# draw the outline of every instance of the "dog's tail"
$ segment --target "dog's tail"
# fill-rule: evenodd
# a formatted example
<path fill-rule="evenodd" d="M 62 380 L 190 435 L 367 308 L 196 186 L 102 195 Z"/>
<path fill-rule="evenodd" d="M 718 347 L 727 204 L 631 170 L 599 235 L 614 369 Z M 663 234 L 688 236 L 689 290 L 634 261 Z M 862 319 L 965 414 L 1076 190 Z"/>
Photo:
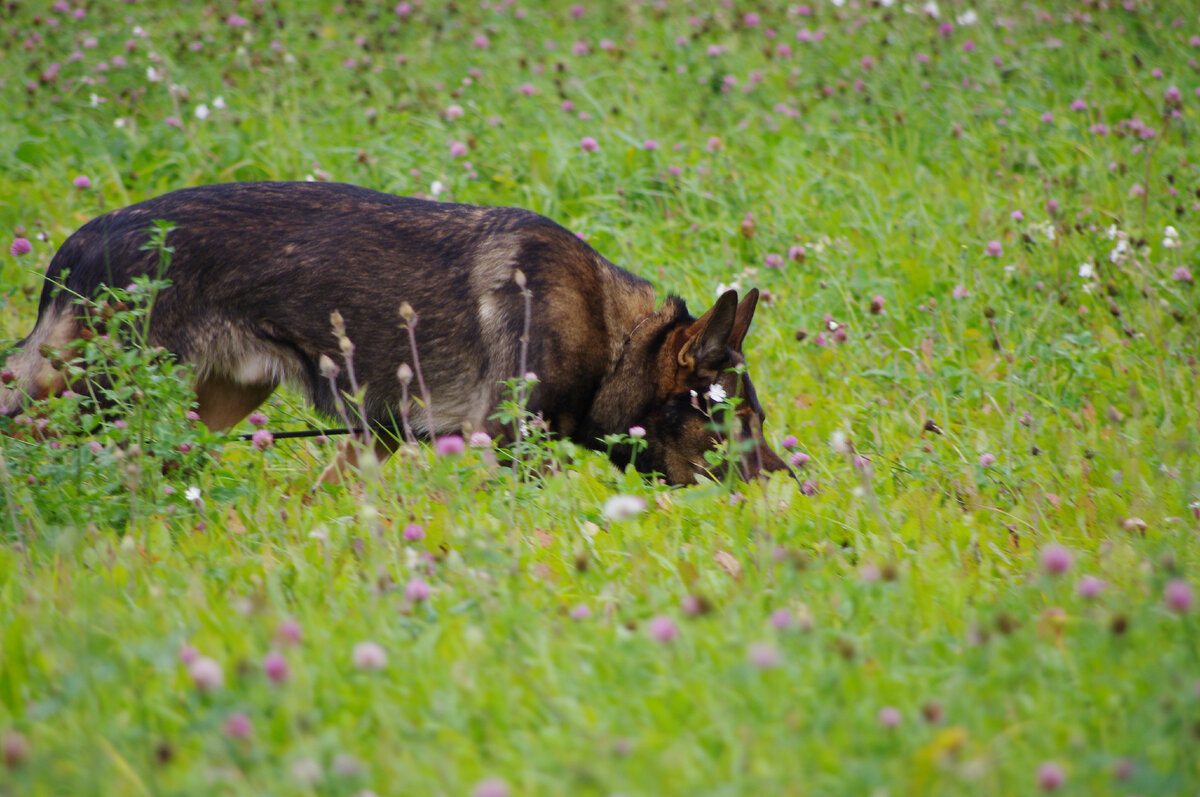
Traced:
<path fill-rule="evenodd" d="M 30 402 L 61 393 L 66 387 L 66 379 L 58 362 L 54 358 L 56 353 L 77 338 L 80 332 L 80 321 L 76 318 L 74 309 L 70 304 L 53 302 L 40 314 L 34 329 L 24 340 L 20 341 L 0 370 L 0 415 L 12 417 L 21 413 Z"/>

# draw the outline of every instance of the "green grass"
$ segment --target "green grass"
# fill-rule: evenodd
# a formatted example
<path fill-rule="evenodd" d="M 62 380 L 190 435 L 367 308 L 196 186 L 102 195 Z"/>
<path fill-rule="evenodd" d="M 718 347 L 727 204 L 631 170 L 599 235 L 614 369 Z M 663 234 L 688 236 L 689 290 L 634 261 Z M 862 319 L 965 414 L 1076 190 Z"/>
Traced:
<path fill-rule="evenodd" d="M 167 473 L 124 450 L 117 429 L 99 430 L 100 454 L 0 436 L 0 734 L 5 736 L 0 795 L 469 794 L 489 776 L 526 795 L 1030 794 L 1048 761 L 1063 768 L 1062 794 L 1180 795 L 1200 792 L 1197 607 L 1173 612 L 1163 597 L 1169 583 L 1197 585 L 1200 486 L 1197 294 L 1200 180 L 1196 157 L 1200 24 L 1190 3 L 1080 5 L 979 2 L 976 24 L 937 30 L 968 8 L 941 3 L 941 18 L 850 1 L 801 17 L 783 5 L 592 4 L 575 20 L 566 4 L 424 4 L 404 19 L 387 3 L 95 3 L 81 20 L 28 2 L 6 10 L 0 36 L 0 228 L 0 338 L 17 340 L 32 328 L 42 274 L 57 245 L 95 214 L 179 187 L 227 180 L 328 178 L 411 195 L 444 184 L 442 199 L 533 208 L 578 231 L 610 259 L 703 308 L 722 282 L 769 290 L 746 346 L 773 443 L 796 434 L 813 496 L 789 481 L 669 490 L 572 446 L 554 446 L 552 470 L 520 485 L 470 451 L 456 459 L 407 450 L 359 485 L 307 494 L 333 446 L 282 440 L 265 452 L 163 424 L 163 440 L 194 440 L 216 458 Z M 203 693 L 179 659 L 185 645 L 220 664 L 224 685 Z M 312 419 L 299 397 L 281 392 L 265 408 L 276 432 Z M 623 523 L 605 519 L 603 502 L 621 492 L 644 497 L 650 509 Z M 188 408 L 160 370 L 144 380 L 178 417 Z M 387 651 L 382 670 L 357 669 L 351 651 L 366 640 Z M 1040 555 L 1056 543 L 1074 555 L 1068 573 L 1046 573 Z M 287 657 L 289 680 L 272 685 L 261 664 L 272 649 Z M 864 474 L 829 444 L 840 431 L 871 464 Z M 1112 225 L 1135 242 L 1125 262 L 1110 261 Z M 678 623 L 678 637 L 663 644 L 647 628 L 658 615 Z M 285 644 L 277 630 L 290 617 L 303 629 L 300 644 Z M 417 574 L 433 588 L 425 602 L 404 597 Z M 1076 592 L 1084 574 L 1107 584 L 1092 600 Z M 1164 121 L 1170 86 L 1181 90 L 1180 117 Z M 227 733 L 234 714 L 250 719 L 248 738 Z M 8 256 L 14 237 L 31 240 L 31 254 Z M 401 531 L 415 521 L 427 537 L 405 542 Z M 895 729 L 879 721 L 885 706 L 900 710 Z M 825 31 L 821 42 L 797 41 L 799 29 Z M 769 619 L 781 608 L 794 620 L 781 631 Z M 1163 246 L 1165 226 L 1178 229 L 1179 247 Z M 835 344 L 827 313 L 849 333 Z M 1132 117 L 1157 133 L 1142 141 Z"/>

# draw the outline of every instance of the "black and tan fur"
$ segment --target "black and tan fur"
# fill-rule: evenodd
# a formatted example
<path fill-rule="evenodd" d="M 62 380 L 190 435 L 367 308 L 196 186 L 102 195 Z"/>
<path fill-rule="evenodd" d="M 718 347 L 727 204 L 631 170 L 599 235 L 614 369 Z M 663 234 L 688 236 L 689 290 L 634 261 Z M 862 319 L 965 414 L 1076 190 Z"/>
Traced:
<path fill-rule="evenodd" d="M 263 182 L 216 185 L 177 191 L 95 218 L 68 238 L 50 263 L 34 329 L 7 364 L 17 378 L 0 393 L 0 412 L 15 416 L 27 402 L 64 389 L 63 377 L 41 353 L 61 348 L 81 333 L 75 296 L 92 296 L 102 284 L 123 286 L 139 275 L 155 273 L 159 254 L 143 248 L 153 220 L 175 224 L 166 241 L 175 250 L 149 324 L 151 342 L 196 365 L 198 412 L 208 427 L 224 430 L 248 416 L 281 382 L 296 385 L 322 413 L 335 416 L 335 393 L 317 364 L 323 354 L 344 365 L 328 320 L 335 309 L 344 317 L 359 383 L 367 386 L 362 411 L 386 441 L 396 441 L 401 395 L 396 368 L 412 361 L 408 334 L 397 311 L 405 301 L 417 312 L 416 344 L 432 400 L 437 435 L 474 430 L 502 433 L 490 419 L 501 396 L 501 382 L 517 376 L 525 305 L 513 271 L 522 270 L 533 297 L 527 367 L 539 377 L 529 397 L 529 409 L 544 416 L 552 431 L 595 449 L 601 437 L 639 425 L 647 430 L 647 448 L 635 459 L 638 470 L 661 473 L 672 483 L 691 483 L 705 468 L 703 453 L 715 444 L 702 407 L 704 393 L 714 381 L 746 399 L 738 410 L 740 434 L 757 441 L 741 467 L 744 475 L 787 468 L 761 438 L 762 412 L 749 379 L 726 370 L 741 361 L 744 338 L 756 305 L 757 290 L 740 302 L 731 290 L 698 320 L 690 316 L 683 301 L 672 296 L 657 309 L 651 284 L 611 264 L 566 229 L 531 211 L 430 202 L 340 184 Z M 418 434 L 429 435 L 423 411 L 409 416 Z M 628 461 L 629 451 L 616 451 L 613 459 Z M 338 387 L 347 389 L 344 367 Z"/>

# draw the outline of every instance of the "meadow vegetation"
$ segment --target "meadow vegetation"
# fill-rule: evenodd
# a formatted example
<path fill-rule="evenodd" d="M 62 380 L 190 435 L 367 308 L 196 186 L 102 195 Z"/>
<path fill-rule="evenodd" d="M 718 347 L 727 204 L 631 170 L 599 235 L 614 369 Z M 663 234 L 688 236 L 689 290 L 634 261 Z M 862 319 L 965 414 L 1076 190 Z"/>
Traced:
<path fill-rule="evenodd" d="M 1200 18 L 1190 2 L 580 2 L 8 2 L 0 14 L 0 338 L 14 343 L 32 328 L 44 268 L 67 235 L 92 216 L 179 187 L 233 180 L 333 180 L 441 200 L 529 207 L 571 228 L 610 259 L 703 310 L 724 285 L 765 291 L 746 348 L 773 445 L 795 465 L 798 478 L 669 489 L 577 446 L 533 436 L 519 480 L 491 447 L 413 446 L 350 484 L 311 490 L 335 443 L 273 438 L 280 431 L 326 425 L 286 390 L 241 428 L 253 441 L 208 433 L 190 414 L 186 367 L 99 336 L 84 345 L 87 364 L 120 374 L 119 418 L 87 410 L 87 396 L 65 395 L 0 426 L 0 795 L 730 795 L 1195 794 L 1200 788 L 1199 454 Z M 149 280 L 105 296 L 111 323 L 137 332 L 159 283 Z"/>

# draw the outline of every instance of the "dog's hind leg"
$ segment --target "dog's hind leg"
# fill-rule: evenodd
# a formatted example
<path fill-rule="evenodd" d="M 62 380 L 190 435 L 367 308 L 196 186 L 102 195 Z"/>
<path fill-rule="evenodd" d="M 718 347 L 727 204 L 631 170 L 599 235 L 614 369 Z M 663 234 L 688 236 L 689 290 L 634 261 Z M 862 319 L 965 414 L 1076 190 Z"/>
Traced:
<path fill-rule="evenodd" d="M 197 411 L 202 422 L 212 431 L 219 431 L 230 428 L 246 417 L 267 399 L 275 388 L 275 384 L 241 384 L 219 374 L 210 374 L 198 379 L 195 388 L 198 405 Z"/>
<path fill-rule="evenodd" d="M 335 485 L 342 483 L 349 474 L 350 470 L 358 467 L 360 452 L 364 446 L 364 441 L 358 434 L 338 444 L 338 452 L 333 462 L 324 469 L 315 487 L 325 484 Z M 398 436 L 377 431 L 373 438 L 373 451 L 378 462 L 382 464 L 399 448 L 401 440 Z"/>
<path fill-rule="evenodd" d="M 54 360 L 55 353 L 65 348 L 79 336 L 81 327 L 71 307 L 52 308 L 44 317 L 40 317 L 32 333 L 21 343 L 3 368 L 3 384 L 0 388 L 0 415 L 13 417 L 23 411 L 28 402 L 40 400 L 61 393 L 68 385 L 59 363 Z"/>

